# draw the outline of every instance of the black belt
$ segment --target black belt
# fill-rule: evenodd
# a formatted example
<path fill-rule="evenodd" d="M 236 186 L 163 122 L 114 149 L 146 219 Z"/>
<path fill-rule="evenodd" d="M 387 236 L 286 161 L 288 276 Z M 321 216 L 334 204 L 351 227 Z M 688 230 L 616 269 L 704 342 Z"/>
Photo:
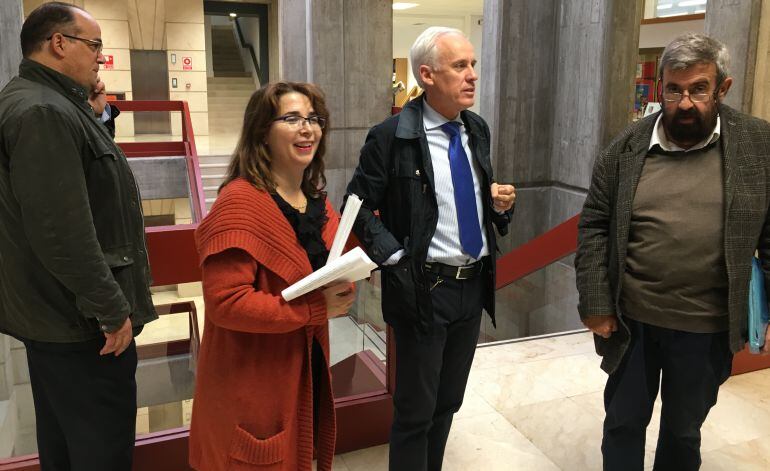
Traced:
<path fill-rule="evenodd" d="M 480 260 L 472 264 L 461 266 L 457 266 L 449 265 L 437 262 L 425 263 L 425 270 L 428 272 L 440 275 L 449 278 L 453 278 L 459 280 L 464 280 L 473 278 L 481 274 L 483 270 L 483 260 Z"/>

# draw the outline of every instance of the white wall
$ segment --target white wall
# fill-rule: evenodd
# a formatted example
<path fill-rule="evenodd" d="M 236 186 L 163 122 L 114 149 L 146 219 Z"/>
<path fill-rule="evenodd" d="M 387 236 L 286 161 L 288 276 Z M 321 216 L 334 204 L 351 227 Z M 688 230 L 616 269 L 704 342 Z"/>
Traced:
<path fill-rule="evenodd" d="M 259 18 L 255 17 L 248 17 L 244 16 L 239 18 L 239 22 L 244 38 L 245 42 L 251 44 L 258 61 L 259 61 L 260 48 L 259 35 L 260 31 L 259 26 Z M 258 89 L 261 85 L 259 79 L 253 66 L 253 60 L 250 51 L 246 48 L 241 48 L 241 54 L 245 69 L 246 70 L 251 72 L 255 82 L 255 85 Z"/>
<path fill-rule="evenodd" d="M 393 23 L 393 58 L 409 58 L 409 49 L 418 36 L 427 28 L 433 26 L 443 26 L 456 28 L 464 32 L 469 38 L 474 47 L 477 60 L 481 58 L 482 36 L 482 25 L 477 24 L 481 16 L 422 16 L 398 15 L 394 14 Z M 410 60 L 408 66 L 408 78 L 405 89 L 409 90 L 417 84 L 412 73 L 412 65 Z M 477 81 L 476 104 L 470 109 L 478 113 L 480 92 Z M 478 64 L 476 70 L 480 70 Z"/>

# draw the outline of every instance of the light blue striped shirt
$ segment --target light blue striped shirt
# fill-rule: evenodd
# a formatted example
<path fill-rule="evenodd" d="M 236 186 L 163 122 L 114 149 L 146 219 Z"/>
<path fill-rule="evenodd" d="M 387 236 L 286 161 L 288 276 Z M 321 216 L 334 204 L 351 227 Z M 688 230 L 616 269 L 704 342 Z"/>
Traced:
<path fill-rule="evenodd" d="M 450 136 L 440 128 L 449 120 L 433 109 L 427 102 L 423 100 L 423 121 L 434 173 L 436 199 L 438 204 L 438 221 L 436 229 L 428 250 L 427 261 L 459 266 L 475 262 L 475 258 L 462 251 L 459 235 L 459 226 L 454 196 L 454 187 L 452 179 L 449 156 Z M 479 258 L 489 254 L 483 219 L 482 191 L 479 178 L 479 170 L 472 156 L 468 142 L 469 136 L 459 115 L 453 120 L 460 123 L 460 129 L 462 144 L 471 166 L 479 224 L 481 229 L 483 246 Z"/>
<path fill-rule="evenodd" d="M 423 122 L 433 169 L 438 210 L 438 220 L 436 229 L 428 249 L 427 262 L 438 262 L 455 266 L 467 265 L 478 260 L 462 251 L 459 235 L 459 229 L 449 157 L 450 137 L 441 128 L 448 120 L 423 101 Z M 461 140 L 466 154 L 470 162 L 474 184 L 476 204 L 483 244 L 479 259 L 489 254 L 487 236 L 484 230 L 484 211 L 482 201 L 483 195 L 479 178 L 479 170 L 469 148 L 469 136 L 459 115 L 453 120 L 460 123 Z M 384 264 L 389 265 L 397 263 L 405 253 L 403 249 L 393 254 Z"/>

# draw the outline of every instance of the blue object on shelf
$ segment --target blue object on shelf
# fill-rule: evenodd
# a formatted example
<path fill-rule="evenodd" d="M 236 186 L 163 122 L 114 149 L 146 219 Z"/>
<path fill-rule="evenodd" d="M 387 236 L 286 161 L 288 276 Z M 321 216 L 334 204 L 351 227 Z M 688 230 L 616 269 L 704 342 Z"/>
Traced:
<path fill-rule="evenodd" d="M 749 296 L 748 330 L 749 342 L 749 348 L 751 353 L 759 353 L 765 342 L 765 336 L 768 324 L 768 309 L 767 298 L 764 281 L 764 273 L 761 267 L 760 262 L 756 257 L 752 257 L 752 275 L 750 283 Z"/>

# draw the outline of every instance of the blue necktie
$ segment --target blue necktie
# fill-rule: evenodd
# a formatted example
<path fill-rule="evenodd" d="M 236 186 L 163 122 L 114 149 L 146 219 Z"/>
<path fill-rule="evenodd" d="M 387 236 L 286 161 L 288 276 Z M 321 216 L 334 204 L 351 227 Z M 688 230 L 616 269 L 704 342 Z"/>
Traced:
<path fill-rule="evenodd" d="M 483 244 L 477 209 L 473 178 L 469 160 L 463 146 L 458 122 L 450 121 L 441 126 L 442 130 L 450 136 L 449 154 L 450 167 L 454 191 L 454 196 L 457 213 L 461 245 L 464 251 L 475 258 L 479 258 Z"/>

